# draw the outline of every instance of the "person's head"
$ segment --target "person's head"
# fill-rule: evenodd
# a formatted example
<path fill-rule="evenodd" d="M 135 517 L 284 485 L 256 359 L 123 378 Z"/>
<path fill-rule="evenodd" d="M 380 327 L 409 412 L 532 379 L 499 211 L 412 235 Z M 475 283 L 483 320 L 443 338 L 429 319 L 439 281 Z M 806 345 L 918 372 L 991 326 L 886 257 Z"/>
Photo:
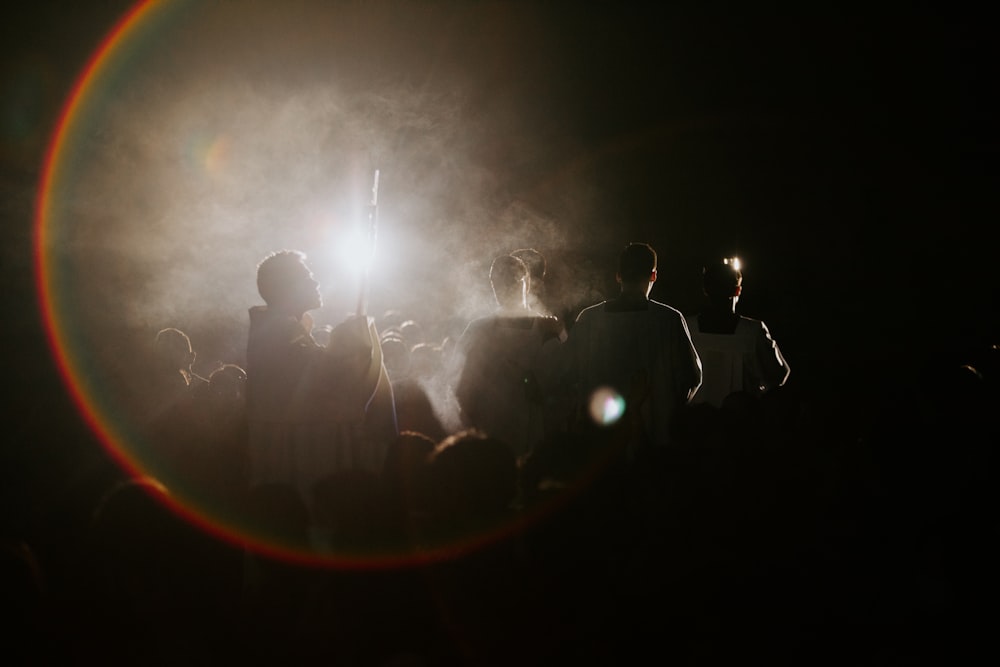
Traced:
<path fill-rule="evenodd" d="M 529 291 L 535 290 L 541 286 L 546 274 L 546 261 L 543 255 L 537 250 L 533 248 L 522 248 L 512 251 L 510 255 L 519 259 L 524 263 L 528 270 L 530 279 Z"/>
<path fill-rule="evenodd" d="M 401 311 L 396 309 L 388 309 L 383 314 L 377 323 L 379 332 L 394 328 L 398 329 L 403 322 L 407 319 Z"/>
<path fill-rule="evenodd" d="M 639 290 L 644 291 L 646 296 L 656 279 L 657 263 L 657 255 L 654 249 L 647 243 L 628 243 L 619 256 L 619 265 L 617 277 L 622 286 L 623 291 L 634 291 Z"/>
<path fill-rule="evenodd" d="M 490 271 L 490 280 L 497 303 L 502 307 L 509 308 L 525 308 L 528 282 L 528 271 L 523 261 L 510 255 L 500 255 L 493 261 Z"/>
<path fill-rule="evenodd" d="M 307 311 L 322 307 L 322 298 L 318 283 L 305 262 L 306 256 L 301 251 L 283 250 L 272 253 L 259 263 L 257 270 L 257 284 L 259 293 L 268 307 L 299 317 Z"/>
<path fill-rule="evenodd" d="M 474 429 L 454 433 L 440 442 L 428 457 L 429 491 L 430 509 L 442 518 L 475 518 L 490 519 L 503 512 L 515 497 L 517 481 L 517 460 L 507 444 Z"/>
<path fill-rule="evenodd" d="M 157 363 L 164 369 L 174 371 L 189 371 L 196 358 L 189 337 L 181 330 L 171 327 L 160 330 L 155 337 L 154 350 Z"/>
<path fill-rule="evenodd" d="M 711 264 L 703 269 L 703 289 L 706 296 L 713 301 L 723 301 L 736 298 L 740 295 L 742 286 L 742 274 L 738 263 L 733 259 L 727 259 L 720 262 Z"/>
<path fill-rule="evenodd" d="M 247 375 L 244 369 L 236 364 L 229 363 L 223 365 L 212 372 L 208 379 L 208 391 L 214 406 L 224 410 L 236 410 L 245 405 L 245 396 Z"/>
<path fill-rule="evenodd" d="M 425 342 L 425 335 L 423 327 L 415 320 L 409 319 L 402 322 L 399 326 L 399 332 L 403 339 L 409 347 L 420 343 Z"/>
<path fill-rule="evenodd" d="M 380 341 L 383 357 L 383 361 L 390 380 L 394 381 L 408 377 L 410 370 L 410 348 L 401 336 L 392 334 L 380 336 Z"/>

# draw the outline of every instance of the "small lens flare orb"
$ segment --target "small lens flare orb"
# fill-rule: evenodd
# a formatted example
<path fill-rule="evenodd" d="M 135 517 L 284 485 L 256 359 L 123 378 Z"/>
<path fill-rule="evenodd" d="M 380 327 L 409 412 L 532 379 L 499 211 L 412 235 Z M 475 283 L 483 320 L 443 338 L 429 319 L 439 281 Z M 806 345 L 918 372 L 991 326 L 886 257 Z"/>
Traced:
<path fill-rule="evenodd" d="M 588 406 L 589 413 L 594 422 L 603 426 L 610 426 L 617 422 L 622 416 L 625 410 L 625 401 L 621 394 L 609 387 L 602 387 L 595 390 L 591 395 Z"/>
<path fill-rule="evenodd" d="M 723 263 L 732 266 L 735 271 L 741 271 L 741 263 L 738 257 L 725 258 Z"/>

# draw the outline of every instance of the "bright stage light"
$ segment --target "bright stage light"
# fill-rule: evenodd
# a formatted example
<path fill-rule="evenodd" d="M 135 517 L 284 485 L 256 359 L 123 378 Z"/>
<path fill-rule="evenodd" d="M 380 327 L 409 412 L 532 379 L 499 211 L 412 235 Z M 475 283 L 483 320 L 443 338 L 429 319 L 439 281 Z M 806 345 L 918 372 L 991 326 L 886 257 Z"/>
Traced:
<path fill-rule="evenodd" d="M 354 228 L 344 232 L 335 242 L 335 250 L 339 264 L 347 271 L 354 275 L 359 275 L 371 269 L 374 259 L 371 242 L 367 235 L 359 228 Z"/>

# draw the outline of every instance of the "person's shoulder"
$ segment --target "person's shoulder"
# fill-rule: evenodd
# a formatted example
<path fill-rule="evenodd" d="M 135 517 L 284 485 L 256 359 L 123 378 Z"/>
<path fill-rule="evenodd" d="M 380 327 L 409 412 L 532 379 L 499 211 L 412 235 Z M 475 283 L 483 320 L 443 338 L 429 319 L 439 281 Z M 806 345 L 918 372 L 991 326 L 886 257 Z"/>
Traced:
<path fill-rule="evenodd" d="M 469 335 L 490 328 L 495 325 L 497 317 L 492 315 L 483 316 L 477 317 L 469 321 L 464 330 L 462 335 Z"/>
<path fill-rule="evenodd" d="M 568 337 L 568 332 L 563 322 L 553 315 L 544 315 L 535 313 L 532 319 L 532 329 L 536 332 L 541 332 L 543 342 L 553 339 L 557 339 L 563 343 Z"/>
<path fill-rule="evenodd" d="M 737 330 L 748 333 L 769 333 L 764 321 L 740 315 L 737 325 Z"/>
<path fill-rule="evenodd" d="M 576 320 L 577 323 L 592 318 L 603 310 L 604 305 L 608 302 L 604 301 L 601 301 L 585 308 L 577 315 Z"/>
<path fill-rule="evenodd" d="M 682 322 L 686 321 L 684 315 L 677 309 L 664 303 L 652 300 L 649 300 L 649 311 L 656 314 L 661 317 L 665 317 L 671 319 L 675 319 Z"/>
<path fill-rule="evenodd" d="M 488 337 L 489 333 L 493 328 L 494 320 L 494 316 L 482 316 L 470 320 L 465 327 L 457 340 L 456 345 L 458 349 L 466 349 L 479 343 L 481 339 Z"/>

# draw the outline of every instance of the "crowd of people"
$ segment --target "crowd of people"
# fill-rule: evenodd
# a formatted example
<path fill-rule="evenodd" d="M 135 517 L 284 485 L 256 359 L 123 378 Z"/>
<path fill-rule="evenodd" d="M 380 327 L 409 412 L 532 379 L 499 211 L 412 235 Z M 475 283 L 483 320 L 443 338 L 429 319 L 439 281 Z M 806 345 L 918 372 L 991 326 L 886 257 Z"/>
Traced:
<path fill-rule="evenodd" d="M 695 665 L 740 662 L 901 665 L 965 655 L 986 647 L 990 623 L 978 604 L 995 592 L 993 500 L 997 348 L 889 399 L 859 433 L 785 391 L 790 367 L 764 322 L 737 314 L 743 274 L 733 258 L 704 267 L 705 308 L 690 316 L 648 297 L 657 275 L 657 252 L 645 243 L 630 243 L 619 254 L 619 293 L 563 321 L 549 313 L 540 290 L 546 267 L 540 252 L 525 248 L 495 258 L 489 273 L 496 312 L 471 321 L 457 339 L 427 340 L 419 320 L 359 313 L 330 328 L 314 328 L 310 312 L 322 307 L 321 291 L 301 252 L 272 252 L 256 269 L 262 305 L 250 309 L 246 364 L 222 363 L 205 378 L 194 371 L 196 354 L 185 332 L 166 327 L 155 336 L 148 395 L 138 415 L 149 475 L 122 475 L 110 485 L 57 577 L 23 540 L 8 545 L 5 572 L 19 616 L 15 646 L 33 664 L 86 655 L 169 664 L 255 663 L 381 665 L 618 663 L 652 659 Z"/>

